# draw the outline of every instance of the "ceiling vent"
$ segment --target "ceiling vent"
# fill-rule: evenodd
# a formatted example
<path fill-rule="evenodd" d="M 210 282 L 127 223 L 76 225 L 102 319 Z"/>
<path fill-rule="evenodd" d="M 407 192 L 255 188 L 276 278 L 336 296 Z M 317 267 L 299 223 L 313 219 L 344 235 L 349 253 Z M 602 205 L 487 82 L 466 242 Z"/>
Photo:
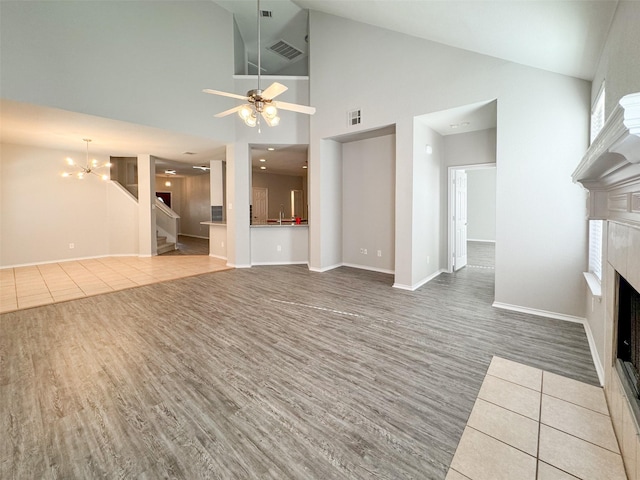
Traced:
<path fill-rule="evenodd" d="M 304 53 L 283 40 L 279 40 L 279 41 L 267 48 L 276 53 L 289 60 L 293 60 Z"/>
<path fill-rule="evenodd" d="M 355 110 L 348 111 L 347 114 L 347 118 L 348 124 L 349 126 L 353 126 L 357 125 L 361 123 L 361 110 L 359 109 L 353 109 Z"/>
<path fill-rule="evenodd" d="M 271 18 L 272 16 L 272 11 L 266 10 L 261 10 L 260 13 L 261 17 L 266 17 Z"/>

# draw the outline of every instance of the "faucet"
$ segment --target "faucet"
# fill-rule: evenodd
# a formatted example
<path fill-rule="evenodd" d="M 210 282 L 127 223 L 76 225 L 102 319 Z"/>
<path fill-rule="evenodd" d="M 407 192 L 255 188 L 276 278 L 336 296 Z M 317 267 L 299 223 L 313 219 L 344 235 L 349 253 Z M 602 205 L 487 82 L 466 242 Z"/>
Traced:
<path fill-rule="evenodd" d="M 282 225 L 282 220 L 284 216 L 284 205 L 282 204 L 280 205 L 279 218 L 279 225 Z"/>

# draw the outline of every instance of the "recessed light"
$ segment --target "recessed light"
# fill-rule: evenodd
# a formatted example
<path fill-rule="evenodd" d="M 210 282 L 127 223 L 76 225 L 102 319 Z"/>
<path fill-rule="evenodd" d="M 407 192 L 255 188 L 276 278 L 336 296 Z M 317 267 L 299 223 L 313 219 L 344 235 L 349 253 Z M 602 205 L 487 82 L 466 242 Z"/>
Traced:
<path fill-rule="evenodd" d="M 260 166 L 261 171 L 262 170 L 266 170 L 267 167 L 265 166 Z"/>
<path fill-rule="evenodd" d="M 261 162 L 266 162 L 266 159 L 262 158 L 258 160 Z"/>
<path fill-rule="evenodd" d="M 453 129 L 457 129 L 459 126 L 459 124 L 450 124 L 450 128 Z"/>
<path fill-rule="evenodd" d="M 268 147 L 267 150 L 269 151 L 273 151 L 276 149 L 273 147 Z"/>

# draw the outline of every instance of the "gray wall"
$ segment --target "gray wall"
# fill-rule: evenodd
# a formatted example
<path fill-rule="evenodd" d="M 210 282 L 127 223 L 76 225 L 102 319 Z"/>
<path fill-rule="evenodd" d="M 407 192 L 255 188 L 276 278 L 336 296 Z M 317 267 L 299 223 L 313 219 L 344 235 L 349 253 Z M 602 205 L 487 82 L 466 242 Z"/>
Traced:
<path fill-rule="evenodd" d="M 311 60 L 311 102 L 320 106 L 311 123 L 310 168 L 310 188 L 319 228 L 310 230 L 311 267 L 322 270 L 329 267 L 333 258 L 324 255 L 325 251 L 336 252 L 343 237 L 326 233 L 324 226 L 340 215 L 342 204 L 332 196 L 342 180 L 339 172 L 329 171 L 336 159 L 324 140 L 358 131 L 396 124 L 396 284 L 414 286 L 430 276 L 420 252 L 429 241 L 434 229 L 425 228 L 416 213 L 422 204 L 441 211 L 438 202 L 421 201 L 421 189 L 432 173 L 422 172 L 424 156 L 414 146 L 414 117 L 459 106 L 498 99 L 496 155 L 497 165 L 496 302 L 501 305 L 556 313 L 574 317 L 584 317 L 584 287 L 581 275 L 585 259 L 584 190 L 571 182 L 571 174 L 587 146 L 590 82 L 519 65 L 314 11 L 310 15 Z M 362 123 L 355 128 L 346 125 L 346 112 L 355 106 L 363 111 Z M 370 69 L 358 67 L 379 63 L 385 66 L 372 78 Z M 380 87 L 393 95 L 379 95 Z"/>
<path fill-rule="evenodd" d="M 467 234 L 468 240 L 489 241 L 495 242 L 496 216 L 495 217 L 496 205 L 496 170 L 493 166 L 492 168 L 474 169 L 470 169 L 466 170 L 467 174 L 468 202 L 468 221 Z"/>
<path fill-rule="evenodd" d="M 394 231 L 395 227 L 395 135 L 388 135 L 342 144 L 342 188 L 343 210 L 342 225 L 343 247 L 343 263 L 364 268 L 389 272 L 394 271 L 395 253 Z M 367 253 L 361 253 L 360 249 L 366 249 Z M 381 256 L 376 255 L 379 250 Z"/>
<path fill-rule="evenodd" d="M 129 1 L 59 1 L 45 2 L 1 1 L 0 6 L 0 42 L 2 46 L 0 77 L 3 98 L 43 105 L 227 141 L 233 140 L 233 122 L 215 121 L 211 113 L 231 108 L 229 100 L 202 93 L 203 87 L 233 92 L 233 23 L 231 13 L 212 2 L 192 1 L 133 2 Z"/>

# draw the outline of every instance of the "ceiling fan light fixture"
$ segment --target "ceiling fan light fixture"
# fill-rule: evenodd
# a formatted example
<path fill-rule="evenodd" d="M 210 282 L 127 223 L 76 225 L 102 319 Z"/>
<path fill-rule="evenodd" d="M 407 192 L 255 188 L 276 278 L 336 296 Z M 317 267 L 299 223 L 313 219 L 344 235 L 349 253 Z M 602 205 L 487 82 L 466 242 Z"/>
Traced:
<path fill-rule="evenodd" d="M 246 125 L 250 127 L 255 127 L 257 124 L 257 117 L 253 114 L 244 119 Z"/>
<path fill-rule="evenodd" d="M 238 113 L 240 117 L 241 118 L 246 121 L 246 119 L 253 115 L 253 111 L 252 107 L 248 104 L 242 106 L 238 112 Z"/>
<path fill-rule="evenodd" d="M 264 108 L 264 114 L 266 117 L 271 119 L 276 118 L 278 112 L 277 108 L 274 105 L 270 104 Z"/>

